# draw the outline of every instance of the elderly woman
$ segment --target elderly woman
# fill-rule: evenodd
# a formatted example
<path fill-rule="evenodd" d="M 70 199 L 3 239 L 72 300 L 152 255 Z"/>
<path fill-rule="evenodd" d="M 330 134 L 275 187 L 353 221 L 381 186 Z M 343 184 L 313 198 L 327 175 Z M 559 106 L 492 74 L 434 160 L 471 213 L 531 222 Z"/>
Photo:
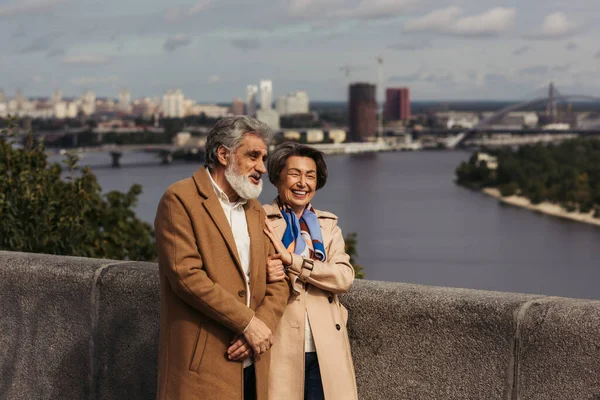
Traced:
<path fill-rule="evenodd" d="M 348 291 L 354 279 L 354 270 L 345 251 L 344 240 L 335 215 L 331 213 L 314 209 L 311 202 L 316 192 L 325 185 L 327 178 L 327 168 L 322 152 L 308 146 L 292 143 L 285 143 L 276 148 L 269 158 L 268 171 L 270 181 L 278 188 L 278 196 L 272 204 L 264 206 L 267 216 L 265 232 L 279 254 L 280 260 L 269 260 L 268 271 L 269 282 L 289 278 L 292 291 L 287 307 L 275 333 L 271 356 L 269 398 L 273 400 L 314 400 L 318 399 L 337 400 L 348 400 L 357 399 L 357 390 L 346 325 L 348 312 L 338 299 L 338 295 Z"/>

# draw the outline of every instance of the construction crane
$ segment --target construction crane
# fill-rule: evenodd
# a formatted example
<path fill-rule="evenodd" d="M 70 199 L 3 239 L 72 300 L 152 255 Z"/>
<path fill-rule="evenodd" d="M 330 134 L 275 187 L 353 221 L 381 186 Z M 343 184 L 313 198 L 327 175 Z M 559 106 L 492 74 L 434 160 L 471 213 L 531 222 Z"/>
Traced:
<path fill-rule="evenodd" d="M 381 99 L 384 95 L 383 82 L 383 59 L 380 55 L 378 58 L 377 56 L 378 70 L 378 85 L 382 94 Z M 378 137 L 380 141 L 383 136 L 383 121 L 382 123 L 384 107 L 383 106 L 383 100 L 379 111 L 378 128 Z M 377 95 L 376 100 L 377 102 Z"/>
<path fill-rule="evenodd" d="M 341 67 L 340 66 L 340 71 L 343 71 L 345 74 L 346 79 L 349 80 L 351 69 L 352 71 L 352 67 L 349 65 L 345 65 Z"/>

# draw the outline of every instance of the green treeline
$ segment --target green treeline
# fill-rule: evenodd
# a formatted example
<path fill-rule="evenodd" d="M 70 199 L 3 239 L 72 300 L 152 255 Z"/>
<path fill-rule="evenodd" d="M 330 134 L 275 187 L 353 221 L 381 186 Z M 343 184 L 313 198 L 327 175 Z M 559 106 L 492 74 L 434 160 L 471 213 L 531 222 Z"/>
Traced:
<path fill-rule="evenodd" d="M 468 188 L 479 189 L 486 187 L 497 187 L 503 196 L 509 196 L 515 194 L 526 197 L 535 205 L 545 201 L 559 204 L 569 211 L 589 212 L 594 209 L 596 217 L 600 218 L 600 140 L 585 138 L 580 138 L 555 145 L 540 145 L 524 146 L 515 151 L 506 149 L 485 152 L 497 158 L 497 169 L 489 168 L 486 161 L 478 161 L 478 153 L 473 154 L 469 161 L 461 163 L 456 170 L 457 183 Z"/>

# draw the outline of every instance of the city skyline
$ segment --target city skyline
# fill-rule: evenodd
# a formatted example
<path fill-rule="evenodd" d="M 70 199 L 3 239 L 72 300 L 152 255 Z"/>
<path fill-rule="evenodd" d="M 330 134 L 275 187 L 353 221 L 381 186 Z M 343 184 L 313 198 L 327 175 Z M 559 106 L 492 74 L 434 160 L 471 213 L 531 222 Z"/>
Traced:
<path fill-rule="evenodd" d="M 0 4 L 0 34 L 9 39 L 0 43 L 0 68 L 4 73 L 0 85 L 7 97 L 13 97 L 19 88 L 29 97 L 50 96 L 54 89 L 60 89 L 65 97 L 80 96 L 87 88 L 95 91 L 99 97 L 115 97 L 121 88 L 128 88 L 133 98 L 160 95 L 170 88 L 180 88 L 197 102 L 229 102 L 235 97 L 246 98 L 246 86 L 267 77 L 273 81 L 273 99 L 290 92 L 304 90 L 316 101 L 346 101 L 348 82 L 377 82 L 376 57 L 384 58 L 384 87 L 408 86 L 414 100 L 510 100 L 523 98 L 552 80 L 567 93 L 600 94 L 600 77 L 595 71 L 600 65 L 600 45 L 593 39 L 600 29 L 594 23 L 600 16 L 600 5 L 581 0 L 531 1 L 524 5 L 516 1 L 416 1 L 295 0 L 280 2 L 264 0 L 250 4 L 237 1 L 209 1 L 177 2 L 169 6 L 157 1 L 118 3 L 112 0 L 96 4 L 81 4 L 67 0 L 26 0 Z M 382 90 L 378 89 L 378 101 L 382 100 Z"/>

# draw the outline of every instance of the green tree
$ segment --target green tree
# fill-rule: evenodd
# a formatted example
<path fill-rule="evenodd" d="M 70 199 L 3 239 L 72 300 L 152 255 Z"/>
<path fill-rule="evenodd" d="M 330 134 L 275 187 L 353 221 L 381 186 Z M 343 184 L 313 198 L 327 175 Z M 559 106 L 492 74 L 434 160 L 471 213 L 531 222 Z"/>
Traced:
<path fill-rule="evenodd" d="M 350 264 L 354 267 L 355 273 L 355 277 L 358 279 L 363 279 L 365 276 L 364 267 L 356 263 L 356 258 L 358 255 L 357 246 L 358 248 L 357 241 L 357 233 L 353 232 L 347 234 L 345 238 L 345 249 L 346 253 L 350 256 Z"/>
<path fill-rule="evenodd" d="M 474 154 L 468 162 L 461 163 L 456 170 L 457 184 L 470 188 L 478 189 L 487 186 L 499 188 L 503 195 L 518 194 L 528 198 L 535 204 L 544 201 L 548 201 L 560 204 L 569 211 L 591 212 L 593 209 L 595 217 L 600 217 L 596 210 L 600 209 L 600 140 L 593 138 L 579 138 L 554 145 L 540 145 L 522 146 L 517 151 L 509 150 L 489 151 L 498 158 L 498 169 L 486 174 L 477 162 Z"/>
<path fill-rule="evenodd" d="M 152 260 L 156 258 L 153 228 L 136 217 L 133 208 L 141 191 L 140 185 L 134 185 L 125 193 L 113 191 L 103 195 L 95 176 L 88 167 L 79 168 L 77 156 L 69 155 L 65 161 L 66 171 L 57 163 L 49 164 L 43 144 L 35 142 L 31 133 L 22 148 L 15 147 L 12 132 L 14 120 L 0 133 L 0 229 L 0 249 L 4 250 L 128 260 Z"/>

